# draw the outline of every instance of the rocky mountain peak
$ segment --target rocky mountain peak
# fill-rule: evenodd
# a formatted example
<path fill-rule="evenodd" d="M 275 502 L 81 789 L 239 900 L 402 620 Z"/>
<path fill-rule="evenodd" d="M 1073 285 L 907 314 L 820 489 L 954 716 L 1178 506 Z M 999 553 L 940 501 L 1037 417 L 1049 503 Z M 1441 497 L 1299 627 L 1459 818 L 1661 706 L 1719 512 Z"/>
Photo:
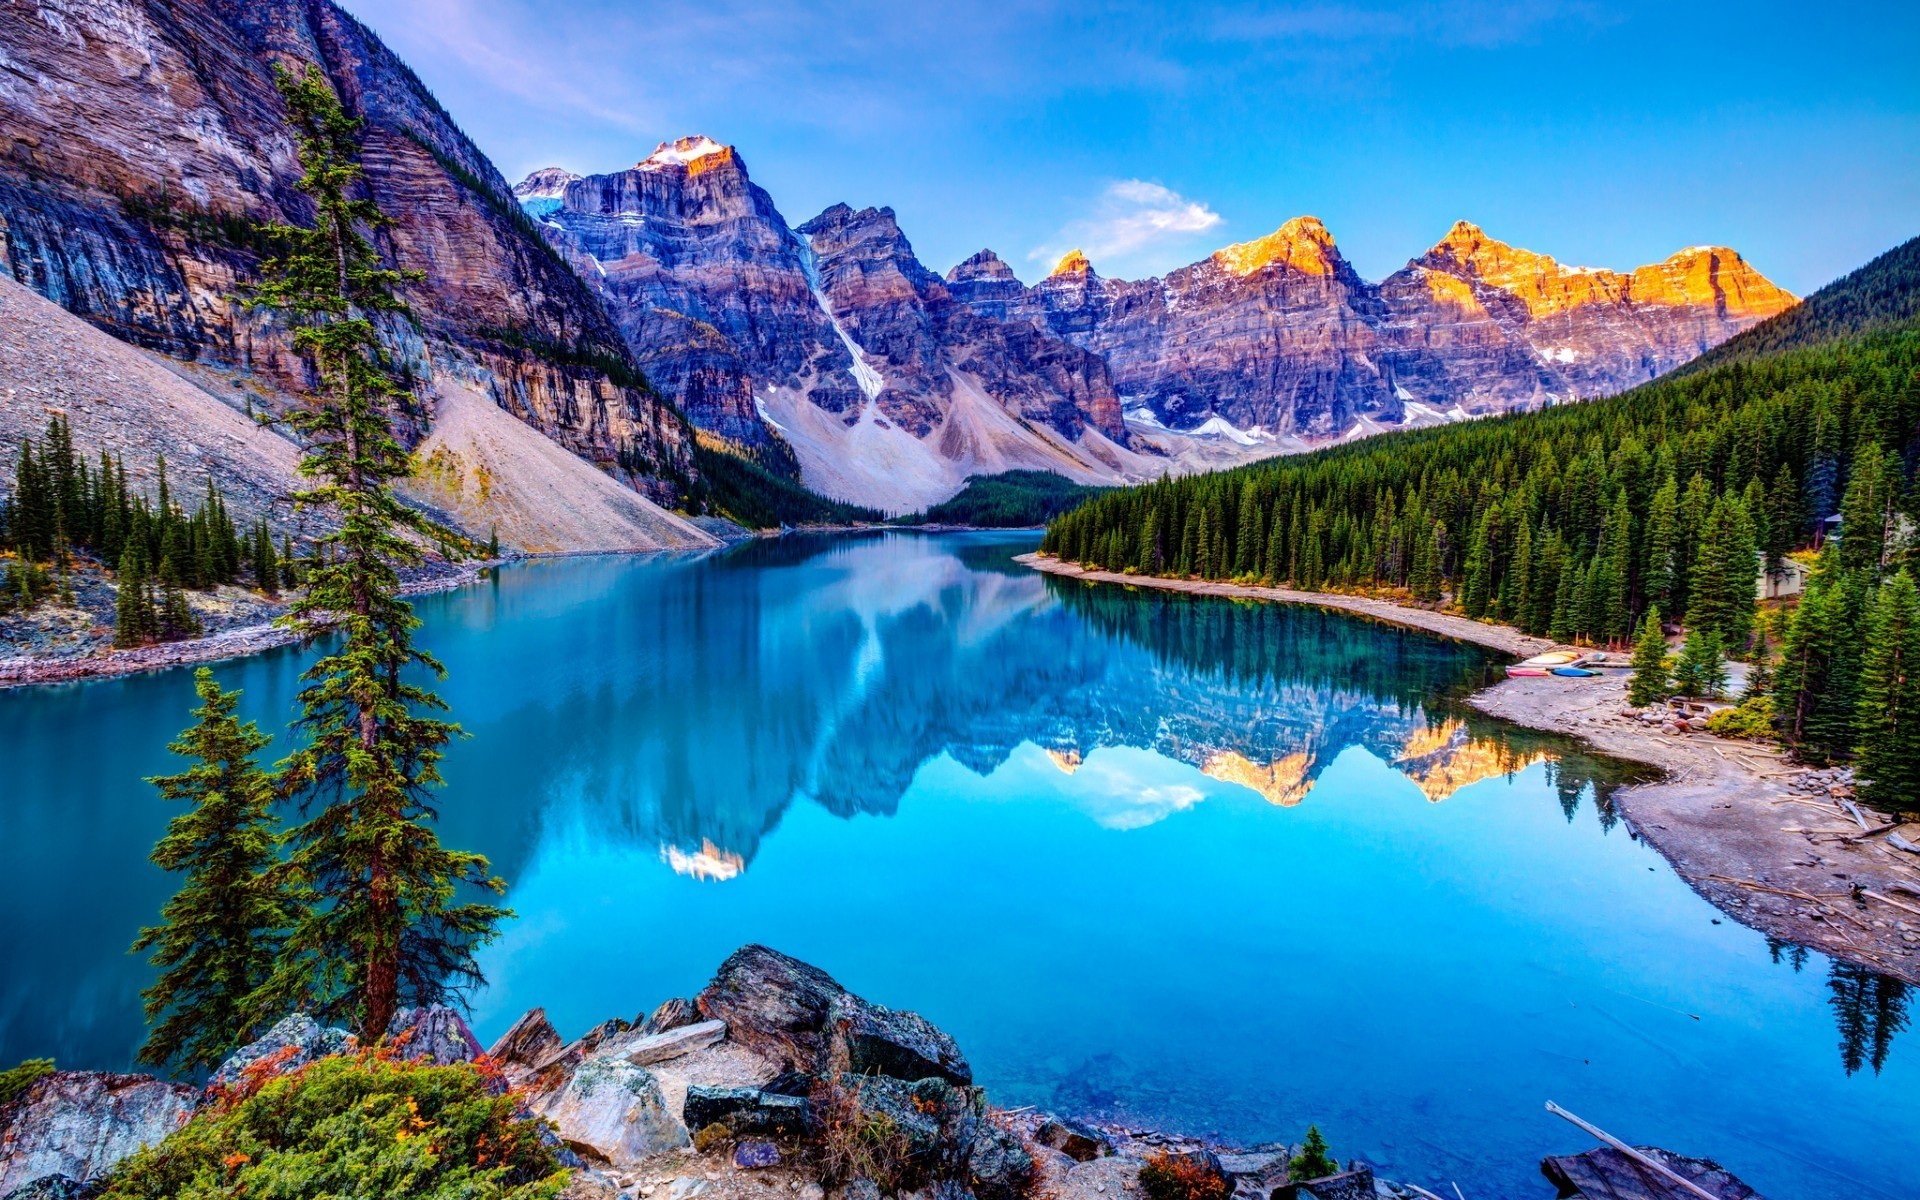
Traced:
<path fill-rule="evenodd" d="M 1287 221 L 1274 232 L 1259 239 L 1229 246 L 1216 253 L 1212 258 L 1236 275 L 1246 276 L 1274 264 L 1311 274 L 1328 275 L 1335 273 L 1342 261 L 1332 236 L 1318 217 L 1300 216 Z"/>
<path fill-rule="evenodd" d="M 1050 277 L 1078 275 L 1095 275 L 1091 262 L 1081 249 L 1075 248 L 1061 258 L 1050 273 Z"/>
<path fill-rule="evenodd" d="M 727 165 L 735 161 L 736 155 L 732 146 L 722 144 L 705 135 L 694 135 L 660 143 L 651 155 L 636 164 L 638 170 L 663 171 L 678 170 L 692 176 Z"/>
<path fill-rule="evenodd" d="M 983 249 L 951 269 L 946 276 L 948 283 L 964 283 L 980 281 L 1000 281 L 1017 280 L 1011 268 L 990 249 Z"/>
<path fill-rule="evenodd" d="M 548 167 L 535 170 L 512 188 L 516 197 L 527 198 L 557 197 L 563 194 L 567 185 L 579 180 L 581 176 L 557 167 Z"/>

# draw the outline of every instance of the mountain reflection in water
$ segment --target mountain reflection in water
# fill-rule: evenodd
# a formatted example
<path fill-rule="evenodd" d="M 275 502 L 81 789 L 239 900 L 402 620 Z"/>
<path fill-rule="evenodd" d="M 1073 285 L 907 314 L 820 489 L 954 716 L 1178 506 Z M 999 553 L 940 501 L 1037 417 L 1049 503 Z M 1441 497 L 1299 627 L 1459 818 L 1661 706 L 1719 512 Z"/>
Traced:
<path fill-rule="evenodd" d="M 1920 1065 L 1903 1040 L 1911 990 L 1726 922 L 1618 822 L 1611 798 L 1632 774 L 1565 741 L 1495 723 L 1459 702 L 1499 672 L 1482 650 L 1333 612 L 1124 589 L 1040 576 L 1010 561 L 1033 536 L 889 534 L 752 543 L 704 558 L 599 558 L 517 564 L 477 587 L 421 599 L 422 642 L 448 664 L 447 700 L 470 737 L 448 748 L 441 836 L 490 856 L 518 916 L 487 951 L 473 1019 L 484 1042 L 535 1004 L 567 1035 L 690 992 L 742 941 L 762 941 L 818 963 L 875 1001 L 916 1008 L 957 1037 L 994 1097 L 1247 1140 L 1297 1137 L 1317 1121 L 1337 1148 L 1444 1194 L 1537 1195 L 1536 1160 L 1578 1142 L 1539 1111 L 1549 1096 L 1633 1138 L 1720 1157 L 1768 1195 L 1892 1196 L 1909 1157 L 1888 1156 L 1885 1130 L 1920 1129 Z M 137 996 L 150 970 L 125 949 L 175 883 L 145 861 L 171 811 L 141 779 L 173 768 L 164 749 L 191 708 L 191 674 L 175 671 L 79 686 L 0 693 L 0 748 L 8 752 L 0 805 L 0 1065 L 49 1053 L 71 1067 L 127 1068 L 143 1033 Z M 278 729 L 292 708 L 302 654 L 284 650 L 217 666 L 222 685 L 244 689 L 243 714 Z"/>

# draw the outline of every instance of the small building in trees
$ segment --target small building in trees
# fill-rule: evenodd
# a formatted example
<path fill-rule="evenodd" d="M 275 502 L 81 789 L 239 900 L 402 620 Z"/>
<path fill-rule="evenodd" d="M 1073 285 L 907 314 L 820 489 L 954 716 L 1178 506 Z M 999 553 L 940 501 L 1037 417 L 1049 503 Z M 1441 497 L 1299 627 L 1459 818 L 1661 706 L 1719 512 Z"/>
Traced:
<path fill-rule="evenodd" d="M 1774 600 L 1802 594 L 1813 569 L 1809 565 L 1793 558 L 1781 558 L 1778 570 L 1769 571 L 1765 567 L 1763 556 L 1757 583 L 1757 599 L 1761 601 Z"/>

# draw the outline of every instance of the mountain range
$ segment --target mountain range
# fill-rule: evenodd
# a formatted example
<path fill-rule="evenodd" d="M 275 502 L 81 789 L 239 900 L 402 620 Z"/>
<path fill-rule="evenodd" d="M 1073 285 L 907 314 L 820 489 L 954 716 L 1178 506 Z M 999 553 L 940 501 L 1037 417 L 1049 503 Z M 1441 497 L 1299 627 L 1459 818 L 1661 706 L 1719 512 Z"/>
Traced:
<path fill-rule="evenodd" d="M 945 498 L 967 474 L 1040 466 L 1089 484 L 1128 481 L 1310 447 L 1333 439 L 1611 394 L 1673 368 L 1796 302 L 1729 249 L 1700 245 L 1629 273 L 1573 266 L 1498 242 L 1467 222 L 1378 285 L 1356 274 L 1321 221 L 1305 216 L 1155 280 L 1107 280 L 1076 250 L 1031 288 L 989 249 L 937 276 L 918 259 L 890 209 L 838 206 L 791 226 L 733 147 L 696 135 L 665 143 L 628 170 L 583 177 L 552 168 L 534 172 L 513 189 L 552 243 L 603 298 L 639 361 L 699 426 L 742 444 L 790 447 L 808 484 L 833 496 L 901 511 Z"/>
<path fill-rule="evenodd" d="M 699 465 L 717 446 L 832 497 L 892 512 L 917 511 L 956 493 L 969 476 L 1035 468 L 1094 485 L 1199 471 L 1365 433 L 1606 394 L 1672 368 L 1794 301 L 1726 248 L 1695 248 L 1627 274 L 1562 266 L 1459 225 L 1423 256 L 1377 285 L 1358 277 L 1319 221 L 1306 217 L 1156 280 L 1106 280 L 1077 252 L 1031 288 L 986 250 L 942 275 L 921 263 L 891 209 L 836 206 L 793 226 L 732 147 L 703 136 L 668 141 L 629 169 L 589 176 L 544 169 L 512 188 L 402 61 L 332 0 L 100 0 L 8 5 L 0 29 L 0 272 L 67 312 L 23 306 L 53 345 L 86 344 L 90 361 L 121 361 L 105 335 L 230 410 L 269 419 L 311 382 L 284 326 L 240 299 L 270 243 L 267 225 L 310 218 L 272 69 L 318 66 L 362 125 L 367 191 L 395 221 L 378 236 L 393 260 L 424 275 L 406 289 L 413 317 L 388 323 L 389 341 L 415 387 L 400 421 L 424 468 L 409 486 L 415 500 L 455 525 L 527 551 L 711 544 L 709 533 L 667 511 L 700 504 Z M 99 380 L 98 448 L 195 460 L 199 449 L 171 421 L 142 419 L 160 403 L 128 370 Z M 71 386 L 4 377 L 9 437 L 75 405 Z M 267 419 L 246 436 L 283 441 Z"/>

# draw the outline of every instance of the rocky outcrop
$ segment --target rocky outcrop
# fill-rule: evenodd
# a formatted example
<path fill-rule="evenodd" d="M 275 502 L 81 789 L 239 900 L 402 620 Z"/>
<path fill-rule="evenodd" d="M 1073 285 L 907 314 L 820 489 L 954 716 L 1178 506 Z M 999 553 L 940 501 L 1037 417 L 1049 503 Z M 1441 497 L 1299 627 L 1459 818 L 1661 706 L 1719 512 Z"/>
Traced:
<path fill-rule="evenodd" d="M 855 996 L 818 968 L 762 946 L 749 945 L 731 954 L 696 1001 L 703 1016 L 726 1022 L 729 1037 L 772 1059 L 807 1073 L 848 1071 L 912 1081 L 933 1076 L 964 1087 L 972 1082 L 971 1068 L 952 1039 L 916 1013 L 888 1009 Z"/>
<path fill-rule="evenodd" d="M 1322 439 L 1611 394 L 1670 369 L 1795 302 L 1728 249 L 1698 246 L 1628 274 L 1558 265 L 1551 258 L 1506 246 L 1462 221 L 1435 247 L 1377 286 L 1358 277 L 1318 219 L 1300 216 L 1263 238 L 1228 247 L 1160 279 L 1130 281 L 1102 279 L 1086 256 L 1075 250 L 1035 287 L 1021 288 L 1003 263 L 984 250 L 948 274 L 954 293 L 981 314 L 1029 322 L 1104 356 L 1129 416 L 1141 426 L 1219 432 L 1239 437 Z"/>
<path fill-rule="evenodd" d="M 317 1060 L 347 1052 L 356 1042 L 345 1029 L 322 1026 L 308 1014 L 301 1012 L 284 1017 L 257 1039 L 235 1052 L 214 1073 L 208 1082 L 215 1087 L 240 1084 L 250 1069 L 266 1072 L 293 1070 Z"/>
<path fill-rule="evenodd" d="M 686 435 L 669 408 L 641 387 L 618 332 L 591 293 L 548 248 L 498 173 L 405 66 L 362 25 L 327 0 L 105 0 L 8 6 L 0 37 L 0 238 L 7 270 L 18 280 L 118 337 L 179 359 L 238 369 L 275 391 L 297 390 L 308 381 L 282 327 L 240 306 L 237 296 L 261 260 L 263 222 L 306 220 L 309 208 L 294 186 L 299 171 L 270 68 L 316 64 L 363 125 L 368 192 L 395 221 L 379 238 L 392 258 L 426 276 L 406 289 L 417 323 L 389 327 L 401 358 L 419 382 L 418 402 L 403 416 L 415 435 L 431 425 L 435 385 L 457 379 L 482 387 L 492 402 L 602 468 L 664 498 L 691 463 Z"/>
<path fill-rule="evenodd" d="M 197 1106 L 198 1094 L 194 1088 L 159 1081 L 150 1076 L 84 1072 L 56 1072 L 34 1081 L 21 1096 L 0 1107 L 0 1197 L 51 1175 L 79 1183 L 91 1181 L 124 1158 L 165 1137 L 187 1119 Z M 42 1190 L 56 1195 L 49 1183 Z"/>
<path fill-rule="evenodd" d="M 554 1123 L 567 1146 L 584 1157 L 618 1168 L 631 1168 L 644 1158 L 688 1145 L 688 1131 L 678 1115 L 669 1111 L 667 1098 L 655 1076 L 646 1069 L 613 1057 L 584 1061 L 557 1092 L 534 1099 L 534 1110 Z"/>
<path fill-rule="evenodd" d="M 535 172 L 514 189 L 522 204 L 587 283 L 600 293 L 649 377 L 677 398 L 696 424 L 732 441 L 796 456 L 806 483 L 841 498 L 898 510 L 952 494 L 969 472 L 1028 465 L 1109 481 L 1147 474 L 1125 460 L 1128 436 L 1104 361 L 1026 321 L 1011 322 L 977 312 L 920 263 L 890 210 L 835 207 L 792 229 L 734 149 L 704 136 L 665 143 L 629 170 L 583 178 L 552 169 Z"/>

